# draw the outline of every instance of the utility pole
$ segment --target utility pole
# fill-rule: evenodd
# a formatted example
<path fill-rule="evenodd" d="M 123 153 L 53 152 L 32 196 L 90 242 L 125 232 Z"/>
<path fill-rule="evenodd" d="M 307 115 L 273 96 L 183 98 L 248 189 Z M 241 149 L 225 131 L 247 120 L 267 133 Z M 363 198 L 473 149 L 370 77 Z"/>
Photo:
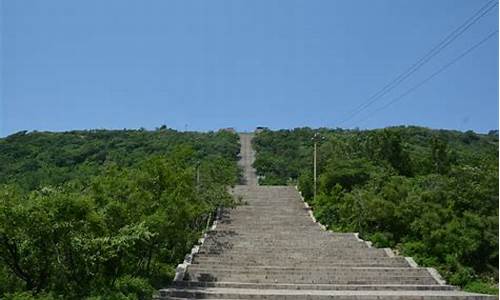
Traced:
<path fill-rule="evenodd" d="M 324 137 L 320 136 L 320 134 L 316 132 L 313 137 L 312 140 L 314 144 L 314 149 L 313 158 L 314 170 L 313 174 L 314 178 L 314 194 L 313 198 L 314 202 L 316 201 L 317 191 L 317 144 L 322 140 L 324 140 Z"/>
<path fill-rule="evenodd" d="M 313 199 L 315 204 L 317 192 L 317 142 L 315 138 L 314 141 L 314 197 Z M 315 136 L 316 138 L 316 133 Z"/>
<path fill-rule="evenodd" d="M 200 166 L 201 162 L 199 161 L 197 162 L 196 171 L 196 187 L 197 191 L 199 190 L 200 180 Z"/>

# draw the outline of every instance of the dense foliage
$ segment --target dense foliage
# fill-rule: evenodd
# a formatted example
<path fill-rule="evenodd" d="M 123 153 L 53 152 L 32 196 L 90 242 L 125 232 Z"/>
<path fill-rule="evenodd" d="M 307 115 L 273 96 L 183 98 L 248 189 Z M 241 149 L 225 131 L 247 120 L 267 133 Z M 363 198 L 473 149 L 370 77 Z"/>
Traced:
<path fill-rule="evenodd" d="M 162 128 L 155 131 L 135 130 L 112 131 L 100 130 L 57 133 L 41 132 L 21 132 L 0 140 L 0 298 L 7 299 L 120 299 L 149 299 L 155 288 L 165 286 L 172 278 L 176 266 L 197 240 L 219 205 L 232 205 L 232 198 L 227 191 L 227 186 L 235 184 L 238 179 L 237 156 L 239 148 L 237 135 L 228 132 L 208 133 L 182 133 Z"/>
<path fill-rule="evenodd" d="M 487 135 L 465 132 L 442 130 L 434 130 L 418 127 L 394 127 L 378 130 L 335 130 L 302 128 L 293 130 L 263 131 L 254 140 L 257 156 L 255 164 L 261 184 L 298 184 L 305 198 L 311 205 L 318 220 L 334 231 L 356 231 L 379 247 L 392 247 L 404 255 L 412 256 L 422 265 L 436 267 L 451 284 L 460 285 L 469 290 L 494 293 L 498 275 L 498 131 L 493 131 Z M 318 190 L 316 200 L 313 196 L 313 137 L 316 132 L 323 137 L 318 146 Z"/>

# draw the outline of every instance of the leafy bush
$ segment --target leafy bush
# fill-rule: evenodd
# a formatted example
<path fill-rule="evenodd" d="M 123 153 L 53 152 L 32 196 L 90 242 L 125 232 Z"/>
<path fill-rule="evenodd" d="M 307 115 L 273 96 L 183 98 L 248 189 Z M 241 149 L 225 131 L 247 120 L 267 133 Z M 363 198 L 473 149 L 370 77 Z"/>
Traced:
<path fill-rule="evenodd" d="M 482 281 L 470 281 L 464 288 L 464 290 L 471 292 L 477 293 L 490 294 L 498 294 L 499 291 L 497 286 L 493 283 L 486 282 Z"/>

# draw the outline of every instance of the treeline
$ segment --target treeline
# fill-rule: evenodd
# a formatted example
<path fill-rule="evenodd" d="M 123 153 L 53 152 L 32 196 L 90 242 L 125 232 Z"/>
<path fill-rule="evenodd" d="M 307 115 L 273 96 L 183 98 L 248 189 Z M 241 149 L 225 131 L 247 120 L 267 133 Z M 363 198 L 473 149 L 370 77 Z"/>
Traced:
<path fill-rule="evenodd" d="M 237 155 L 239 151 L 238 135 L 228 132 L 206 133 L 179 132 L 163 128 L 154 131 L 136 130 L 99 130 L 56 133 L 46 132 L 20 132 L 0 140 L 0 299 L 150 299 L 155 289 L 167 285 L 175 273 L 175 268 L 194 244 L 211 219 L 217 207 L 222 205 L 231 206 L 233 201 L 226 188 L 238 181 Z"/>
<path fill-rule="evenodd" d="M 261 184 L 298 184 L 305 198 L 313 208 L 316 218 L 334 231 L 353 231 L 380 247 L 392 247 L 403 255 L 413 256 L 420 265 L 436 267 L 451 284 L 462 286 L 471 291 L 497 293 L 498 269 L 498 131 L 492 131 L 488 135 L 445 130 L 434 130 L 418 127 L 393 127 L 379 130 L 338 130 L 300 128 L 292 130 L 264 131 L 256 136 L 253 143 L 257 153 L 255 164 Z M 318 133 L 318 188 L 316 201 L 313 196 L 313 136 Z"/>

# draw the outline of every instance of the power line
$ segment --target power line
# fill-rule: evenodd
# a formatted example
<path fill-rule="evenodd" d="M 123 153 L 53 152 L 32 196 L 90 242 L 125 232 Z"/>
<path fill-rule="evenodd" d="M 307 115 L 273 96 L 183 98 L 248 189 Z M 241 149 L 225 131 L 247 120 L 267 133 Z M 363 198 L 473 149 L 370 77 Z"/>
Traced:
<path fill-rule="evenodd" d="M 463 23 L 448 35 L 439 43 L 435 46 L 422 57 L 416 61 L 413 65 L 387 84 L 373 95 L 359 105 L 353 110 L 349 114 L 346 118 L 339 123 L 339 125 L 348 121 L 392 90 L 405 80 L 407 78 L 417 71 L 424 65 L 470 28 L 473 25 L 495 7 L 499 4 L 496 0 L 492 0 L 484 5 Z"/>
<path fill-rule="evenodd" d="M 358 122 L 364 122 L 375 114 L 385 109 L 395 103 L 399 101 L 425 84 L 444 71 L 466 56 L 474 50 L 480 46 L 493 37 L 497 35 L 499 31 L 495 30 L 489 34 L 484 38 L 453 59 L 436 71 L 414 86 L 410 88 L 403 93 L 386 104 L 378 109 L 374 111 L 363 119 Z"/>
<path fill-rule="evenodd" d="M 438 54 L 452 42 L 466 31 L 499 3 L 494 0 L 492 0 L 482 7 L 471 17 L 451 33 L 437 45 L 431 49 L 428 53 L 421 58 L 408 69 L 393 80 L 351 112 L 349 116 L 340 123 L 341 124 L 351 119 L 390 91 L 419 69 L 431 59 Z"/>

